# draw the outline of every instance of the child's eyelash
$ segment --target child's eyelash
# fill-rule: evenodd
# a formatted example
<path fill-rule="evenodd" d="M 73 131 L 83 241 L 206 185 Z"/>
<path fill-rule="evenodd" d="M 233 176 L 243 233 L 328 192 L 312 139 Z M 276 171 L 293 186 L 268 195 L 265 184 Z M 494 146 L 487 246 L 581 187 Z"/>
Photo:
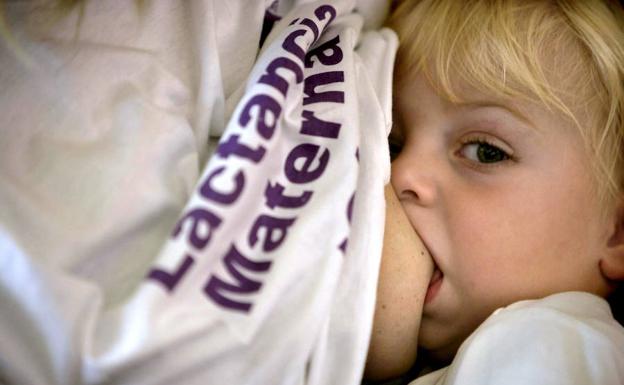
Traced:
<path fill-rule="evenodd" d="M 498 144 L 484 137 L 474 137 L 462 141 L 458 154 L 462 157 L 481 166 L 485 166 L 489 167 L 493 166 L 497 166 L 504 162 L 515 159 L 512 152 L 503 148 L 504 146 Z"/>
<path fill-rule="evenodd" d="M 506 149 L 504 145 L 499 145 L 497 142 L 483 136 L 476 136 L 464 139 L 460 142 L 460 146 L 456 153 L 461 157 L 471 162 L 483 167 L 491 167 L 498 166 L 507 161 L 517 160 L 512 151 Z M 395 136 L 391 135 L 388 138 L 388 144 L 391 161 L 395 160 L 403 149 L 403 141 Z"/>

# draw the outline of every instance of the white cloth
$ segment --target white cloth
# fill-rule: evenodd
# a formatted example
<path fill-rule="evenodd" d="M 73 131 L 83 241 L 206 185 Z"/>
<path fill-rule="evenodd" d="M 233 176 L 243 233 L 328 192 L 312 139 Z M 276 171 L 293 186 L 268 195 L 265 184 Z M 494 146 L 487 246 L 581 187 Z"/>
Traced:
<path fill-rule="evenodd" d="M 20 60 L 10 51 L 5 39 L 0 39 L 0 218 L 3 228 L 30 257 L 94 282 L 102 290 L 107 305 L 119 303 L 133 290 L 162 245 L 194 188 L 206 158 L 209 131 L 222 131 L 224 102 L 247 77 L 256 56 L 264 6 L 262 2 L 227 1 L 145 2 L 140 14 L 132 1 L 87 1 L 80 24 L 75 11 L 58 23 L 58 14 L 45 2 L 8 2 L 6 13 L 19 48 L 26 56 Z"/>
<path fill-rule="evenodd" d="M 590 384 L 611 385 L 624 384 L 624 328 L 613 318 L 609 305 L 604 299 L 588 293 L 578 292 L 565 292 L 537 300 L 521 301 L 496 311 L 463 343 L 451 365 L 412 381 L 409 385 L 459 385 L 490 384 L 523 385 L 527 384 L 562 385 L 586 385 Z"/>
<path fill-rule="evenodd" d="M 390 125 L 390 86 L 396 38 L 390 31 L 362 32 L 363 18 L 352 11 L 371 1 L 291 1 L 257 57 L 263 15 L 272 1 L 87 1 L 82 11 L 59 20 L 47 1 L 6 3 L 6 16 L 16 40 L 0 43 L 0 322 L 0 382 L 11 384 L 336 384 L 357 384 L 362 372 L 371 325 L 384 215 L 383 186 L 389 175 L 389 158 L 384 140 Z M 222 141 L 211 161 L 207 138 L 223 133 Z M 327 44 L 308 60 L 297 54 Z M 267 78 L 272 63 L 286 66 Z M 240 153 L 244 146 L 263 152 Z"/>

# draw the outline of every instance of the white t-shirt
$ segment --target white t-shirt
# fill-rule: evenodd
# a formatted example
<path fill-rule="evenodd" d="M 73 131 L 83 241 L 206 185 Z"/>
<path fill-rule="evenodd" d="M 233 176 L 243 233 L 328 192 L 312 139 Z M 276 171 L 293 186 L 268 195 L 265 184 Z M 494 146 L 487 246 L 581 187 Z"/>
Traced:
<path fill-rule="evenodd" d="M 68 384 L 359 384 L 371 327 L 384 220 L 383 186 L 390 174 L 386 137 L 391 121 L 390 101 L 392 65 L 398 40 L 392 32 L 366 29 L 376 23 L 365 14 L 380 16 L 377 0 L 280 1 L 276 8 L 281 16 L 259 53 L 260 33 L 265 12 L 273 0 L 89 1 L 61 19 L 50 7 L 56 0 L 2 2 L 16 43 L 7 38 L 0 43 L 0 383 L 37 385 Z M 212 158 L 207 138 L 221 135 L 222 139 Z"/>
<path fill-rule="evenodd" d="M 521 301 L 496 311 L 464 342 L 450 365 L 415 380 L 409 385 L 484 385 L 488 384 L 523 385 L 530 384 L 559 385 L 615 385 L 624 384 L 624 329 L 613 317 L 608 303 L 602 298 L 584 292 L 565 292 L 537 300 Z"/>

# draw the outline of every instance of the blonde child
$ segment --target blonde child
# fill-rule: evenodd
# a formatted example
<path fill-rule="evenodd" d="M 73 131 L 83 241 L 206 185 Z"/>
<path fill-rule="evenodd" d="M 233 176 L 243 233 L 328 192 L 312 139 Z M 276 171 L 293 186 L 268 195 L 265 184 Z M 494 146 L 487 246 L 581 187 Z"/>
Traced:
<path fill-rule="evenodd" d="M 388 378 L 405 372 L 416 358 L 416 341 L 412 338 L 385 340 L 404 325 L 420 325 L 417 336 L 419 371 L 415 384 L 624 384 L 624 329 L 613 317 L 607 301 L 624 279 L 624 23 L 622 7 L 618 2 L 569 0 L 547 1 L 441 1 L 404 1 L 394 12 L 388 24 L 398 33 L 400 42 L 395 78 L 395 124 L 390 141 L 394 154 L 391 183 L 405 214 L 429 251 L 434 265 L 421 310 L 417 304 L 386 318 L 376 316 L 371 354 L 391 364 L 383 366 L 369 364 L 367 374 L 372 378 Z M 385 270 L 395 276 L 382 275 L 381 282 L 398 281 L 427 270 L 426 262 Z M 393 303 L 381 293 L 379 303 Z"/>

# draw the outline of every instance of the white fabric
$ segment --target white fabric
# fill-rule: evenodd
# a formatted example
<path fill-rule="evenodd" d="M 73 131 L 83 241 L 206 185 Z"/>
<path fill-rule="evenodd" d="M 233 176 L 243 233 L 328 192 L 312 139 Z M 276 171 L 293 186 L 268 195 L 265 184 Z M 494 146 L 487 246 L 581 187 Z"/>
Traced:
<path fill-rule="evenodd" d="M 6 14 L 17 44 L 5 39 L 0 48 L 0 384 L 207 384 L 357 384 L 361 375 L 371 326 L 384 213 L 383 186 L 390 173 L 385 137 L 390 125 L 391 69 L 397 42 L 391 31 L 362 32 L 363 18 L 354 12 L 356 1 L 292 2 L 257 57 L 262 18 L 271 1 L 199 1 L 177 2 L 163 1 L 88 1 L 79 20 L 77 11 L 59 20 L 48 2 L 6 2 Z M 286 96 L 275 86 L 260 81 L 275 58 L 287 58 L 303 71 L 299 82 L 293 69 L 277 70 L 287 86 Z M 339 39 L 338 46 L 317 54 L 308 67 L 283 45 L 298 30 L 295 45 L 306 50 Z M 280 108 L 274 130 L 256 128 L 261 121 L 272 127 L 275 116 L 250 104 L 259 95 L 266 95 Z M 257 162 L 233 153 L 232 140 L 265 152 Z M 284 186 L 283 195 L 308 197 L 304 199 L 273 199 L 268 205 L 267 188 L 278 198 L 277 182 Z M 210 157 L 207 138 L 224 133 L 216 155 Z M 327 91 L 342 95 L 342 102 L 327 100 Z M 174 277 L 170 276 L 188 260 L 188 269 Z M 322 31 L 316 43 L 312 23 Z M 228 254 L 234 244 L 242 256 Z M 304 119 L 313 129 L 302 133 Z M 351 224 L 347 212 L 353 195 Z M 241 193 L 233 194 L 242 179 Z M 242 123 L 248 106 L 249 121 Z M 227 195 L 239 195 L 229 203 Z"/>
<path fill-rule="evenodd" d="M 148 2 L 139 14 L 133 1 L 88 1 L 77 33 L 77 11 L 58 23 L 56 11 L 36 2 L 20 1 L 7 3 L 7 17 L 11 22 L 11 32 L 17 36 L 19 48 L 28 56 L 21 61 L 0 41 L 0 123 L 0 214 L 3 227 L 28 255 L 94 282 L 102 289 L 107 304 L 115 304 L 127 297 L 165 240 L 182 208 L 192 193 L 205 159 L 209 131 L 223 131 L 225 89 L 236 89 L 236 83 L 245 81 L 256 56 L 264 5 L 259 2 L 230 1 Z M 232 28 L 229 23 L 246 26 L 244 30 Z M 221 64 L 221 56 L 227 56 L 227 65 Z M 218 14 L 228 14 L 227 21 Z"/>
<path fill-rule="evenodd" d="M 591 294 L 580 292 L 567 292 L 550 296 L 540 300 L 522 301 L 496 311 L 463 343 L 451 365 L 412 381 L 409 385 L 459 385 L 490 384 L 523 385 L 527 384 L 562 385 L 585 385 L 589 384 L 612 385 L 624 384 L 624 328 L 614 320 L 608 304 L 605 300 Z"/>

